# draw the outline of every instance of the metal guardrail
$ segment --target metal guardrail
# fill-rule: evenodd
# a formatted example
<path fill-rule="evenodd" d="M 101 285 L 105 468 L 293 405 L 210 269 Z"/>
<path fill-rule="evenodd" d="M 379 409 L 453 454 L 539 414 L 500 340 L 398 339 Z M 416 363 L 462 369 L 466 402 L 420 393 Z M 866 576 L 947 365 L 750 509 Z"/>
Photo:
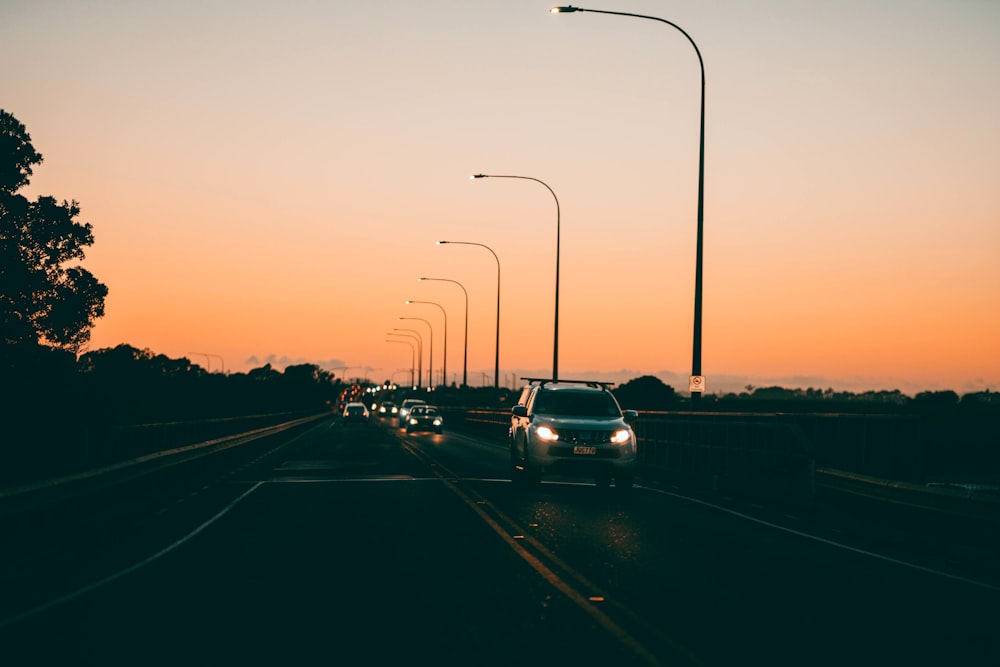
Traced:
<path fill-rule="evenodd" d="M 817 469 L 814 447 L 801 429 L 782 415 L 757 415 L 745 413 L 642 413 L 635 424 L 640 464 L 645 474 L 678 479 L 685 483 L 710 490 L 804 504 L 812 503 L 818 491 L 924 510 L 1000 522 L 1000 496 L 975 493 L 963 488 L 936 487 L 880 478 L 826 467 Z M 64 498 L 242 444 L 329 416 L 324 412 L 238 432 L 231 432 L 259 420 L 271 421 L 288 415 L 258 415 L 234 419 L 147 425 L 119 428 L 111 444 L 105 441 L 98 458 L 88 449 L 84 460 L 118 456 L 118 460 L 71 474 L 0 489 L 0 514 L 7 508 Z M 505 443 L 510 421 L 510 410 L 443 408 L 450 427 Z M 217 437 L 207 437 L 219 429 L 230 434 Z M 121 454 L 129 451 L 142 454 L 126 457 Z"/>
<path fill-rule="evenodd" d="M 642 414 L 633 426 L 637 436 L 640 466 L 646 474 L 661 477 L 683 478 L 684 482 L 721 491 L 767 497 L 779 497 L 800 503 L 811 502 L 814 492 L 815 461 L 812 448 L 796 426 L 757 416 L 710 413 L 679 413 L 671 416 Z M 450 427 L 506 440 L 511 413 L 505 410 L 470 409 L 446 409 Z"/>
<path fill-rule="evenodd" d="M 796 415 L 742 413 L 641 413 L 635 424 L 641 465 L 645 473 L 681 479 L 685 483 L 722 492 L 794 502 L 798 505 L 812 503 L 819 491 L 827 498 L 851 498 L 1000 523 L 1000 495 L 975 492 L 967 488 L 939 486 L 892 480 L 828 467 L 817 467 L 816 447 L 806 431 L 816 436 L 822 425 L 836 424 L 836 432 L 824 434 L 827 451 L 837 446 L 830 438 L 838 434 L 852 439 L 843 446 L 850 453 L 874 449 L 873 445 L 857 442 L 858 433 L 883 437 L 890 431 L 896 449 L 901 435 L 912 434 L 913 421 L 907 417 L 899 426 L 882 417 L 865 422 L 861 417 L 825 415 L 807 420 L 805 429 Z M 505 441 L 510 420 L 509 410 L 470 409 L 449 409 L 448 414 L 450 427 Z"/>
<path fill-rule="evenodd" d="M 816 474 L 816 484 L 819 491 L 889 504 L 914 510 L 970 519 L 979 522 L 987 522 L 1000 528 L 1000 493 L 977 493 L 974 489 L 958 486 L 921 485 L 904 482 L 888 480 L 833 469 L 817 469 Z"/>
<path fill-rule="evenodd" d="M 637 436 L 640 464 L 646 473 L 683 480 L 687 484 L 733 494 L 808 505 L 813 501 L 815 490 L 815 452 L 797 426 L 757 415 L 710 413 L 680 413 L 672 416 L 642 416 L 633 426 Z"/>
<path fill-rule="evenodd" d="M 63 418 L 32 426 L 29 430 L 23 429 L 15 435 L 6 433 L 10 438 L 0 450 L 0 488 L 23 484 L 52 477 L 60 477 L 102 467 L 148 454 L 215 439 L 291 420 L 316 411 L 296 411 L 245 415 L 230 417 L 154 423 L 110 425 L 78 419 Z"/>
<path fill-rule="evenodd" d="M 12 512 L 17 512 L 70 499 L 140 477 L 144 475 L 220 452 L 267 437 L 331 416 L 329 412 L 322 412 L 216 438 L 149 452 L 142 455 L 74 473 L 40 480 L 0 489 L 0 516 Z M 184 431 L 188 438 L 191 429 Z"/>

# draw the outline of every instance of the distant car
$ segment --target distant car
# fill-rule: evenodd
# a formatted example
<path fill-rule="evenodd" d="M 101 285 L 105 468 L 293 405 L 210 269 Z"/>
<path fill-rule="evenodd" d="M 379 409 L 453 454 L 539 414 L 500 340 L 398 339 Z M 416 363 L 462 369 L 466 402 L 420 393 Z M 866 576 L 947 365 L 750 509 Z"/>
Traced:
<path fill-rule="evenodd" d="M 363 403 L 355 402 L 350 402 L 345 405 L 342 415 L 344 423 L 366 423 L 369 419 L 370 414 L 368 409 Z"/>
<path fill-rule="evenodd" d="M 378 413 L 380 417 L 394 419 L 398 412 L 398 407 L 393 401 L 386 401 L 378 406 Z"/>
<path fill-rule="evenodd" d="M 434 406 L 423 404 L 419 404 L 414 406 L 409 410 L 406 420 L 405 427 L 407 432 L 426 431 L 432 431 L 436 433 L 443 433 L 443 417 L 437 408 Z"/>
<path fill-rule="evenodd" d="M 563 474 L 567 473 L 593 476 L 599 486 L 608 486 L 614 477 L 615 487 L 625 492 L 632 487 L 637 464 L 635 435 L 630 424 L 638 417 L 635 410 L 622 410 L 609 388 L 610 383 L 566 380 L 555 381 L 524 377 L 530 383 L 523 391 L 517 405 L 513 406 L 509 436 L 510 463 L 512 479 L 517 482 L 538 483 L 544 473 Z"/>
<path fill-rule="evenodd" d="M 405 427 L 406 423 L 406 418 L 409 411 L 414 405 L 426 405 L 426 401 L 422 399 L 407 398 L 403 400 L 400 405 L 397 417 L 399 426 Z"/>

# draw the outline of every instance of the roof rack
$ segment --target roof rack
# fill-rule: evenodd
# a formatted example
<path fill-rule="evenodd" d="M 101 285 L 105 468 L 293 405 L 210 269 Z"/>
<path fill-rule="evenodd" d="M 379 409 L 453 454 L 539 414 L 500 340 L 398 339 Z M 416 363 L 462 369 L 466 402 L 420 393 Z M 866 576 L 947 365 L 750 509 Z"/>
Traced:
<path fill-rule="evenodd" d="M 549 383 L 568 383 L 583 384 L 591 387 L 607 389 L 614 385 L 615 383 L 611 382 L 588 380 L 559 379 L 555 380 L 551 378 L 539 378 L 523 377 L 519 379 L 532 383 L 536 382 L 542 385 Z"/>

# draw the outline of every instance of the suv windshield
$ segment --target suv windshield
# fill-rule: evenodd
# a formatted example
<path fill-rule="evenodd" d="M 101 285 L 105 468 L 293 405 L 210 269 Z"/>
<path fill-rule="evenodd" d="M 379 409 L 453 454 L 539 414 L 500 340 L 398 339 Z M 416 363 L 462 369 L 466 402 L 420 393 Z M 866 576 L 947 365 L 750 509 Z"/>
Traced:
<path fill-rule="evenodd" d="M 562 391 L 543 391 L 538 392 L 535 398 L 532 411 L 537 414 L 615 418 L 621 417 L 621 412 L 614 400 L 609 394 L 602 392 Z"/>

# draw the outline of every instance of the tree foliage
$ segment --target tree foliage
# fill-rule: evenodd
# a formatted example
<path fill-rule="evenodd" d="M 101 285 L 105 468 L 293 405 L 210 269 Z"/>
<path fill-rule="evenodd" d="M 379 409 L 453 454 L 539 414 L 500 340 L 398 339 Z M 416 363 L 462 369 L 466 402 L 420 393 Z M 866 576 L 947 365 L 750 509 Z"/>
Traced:
<path fill-rule="evenodd" d="M 268 365 L 242 373 L 223 374 L 211 373 L 186 358 L 176 359 L 125 344 L 111 348 L 103 348 L 82 354 L 77 365 L 78 381 L 89 398 L 91 416 L 116 423 L 138 423 L 227 417 L 285 411 L 320 409 L 333 401 L 340 386 L 331 374 L 312 364 L 289 366 L 282 373 Z"/>
<path fill-rule="evenodd" d="M 41 163 L 43 158 L 33 147 L 25 127 L 10 114 L 0 108 L 0 156 L 4 156 L 0 164 L 0 192 L 10 194 L 15 192 L 29 183 L 29 177 L 33 174 L 32 166 Z"/>
<path fill-rule="evenodd" d="M 624 409 L 631 409 L 647 411 L 662 411 L 674 408 L 677 402 L 677 396 L 673 388 L 665 384 L 658 378 L 649 375 L 636 378 L 625 383 L 614 390 L 614 394 Z"/>
<path fill-rule="evenodd" d="M 91 224 L 77 221 L 81 209 L 76 201 L 58 201 L 50 196 L 40 196 L 32 202 L 18 192 L 29 183 L 33 166 L 42 163 L 42 156 L 34 148 L 25 127 L 12 115 L 0 108 L 0 344 L 5 362 L 9 362 L 32 348 L 47 347 L 76 353 L 89 341 L 91 328 L 96 319 L 104 315 L 104 303 L 108 290 L 91 272 L 75 263 L 85 259 L 85 249 L 94 243 Z"/>

